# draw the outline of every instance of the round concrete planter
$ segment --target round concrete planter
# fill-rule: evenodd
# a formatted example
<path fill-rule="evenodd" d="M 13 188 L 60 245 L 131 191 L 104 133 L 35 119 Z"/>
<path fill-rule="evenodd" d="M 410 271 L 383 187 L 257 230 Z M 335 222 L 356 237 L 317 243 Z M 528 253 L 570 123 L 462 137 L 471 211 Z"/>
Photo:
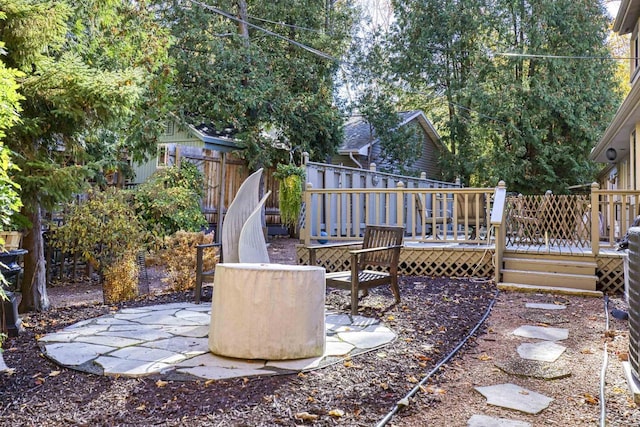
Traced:
<path fill-rule="evenodd" d="M 320 267 L 272 264 L 231 263 L 217 265 L 213 293 L 209 339 L 209 348 L 212 353 L 228 357 L 252 359 L 283 360 L 321 356 L 325 349 L 325 318 L 324 314 L 325 292 L 325 269 Z"/>

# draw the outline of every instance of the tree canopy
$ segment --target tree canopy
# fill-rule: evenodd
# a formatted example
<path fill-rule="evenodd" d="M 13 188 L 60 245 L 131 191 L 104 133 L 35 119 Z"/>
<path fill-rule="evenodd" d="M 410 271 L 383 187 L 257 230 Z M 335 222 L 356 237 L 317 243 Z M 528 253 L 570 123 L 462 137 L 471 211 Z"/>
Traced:
<path fill-rule="evenodd" d="M 502 0 L 491 2 L 480 0 L 394 0 L 393 4 L 397 20 L 389 47 L 395 74 L 410 90 L 409 103 L 429 104 L 425 97 L 439 99 L 448 111 L 440 121 L 436 113 L 434 121 L 451 150 L 450 171 L 469 185 L 495 185 L 499 179 L 505 180 L 510 189 L 523 192 L 566 191 L 569 185 L 593 182 L 596 168 L 588 159 L 589 153 L 612 116 L 620 100 L 614 77 L 616 64 L 610 57 L 606 44 L 608 21 L 602 4 L 598 2 L 567 0 Z"/>
<path fill-rule="evenodd" d="M 5 43 L 6 55 L 1 58 L 6 67 L 22 73 L 17 92 L 22 98 L 20 124 L 7 130 L 7 146 L 16 153 L 15 159 L 22 172 L 15 178 L 22 188 L 23 213 L 32 222 L 33 230 L 25 236 L 23 245 L 29 252 L 25 259 L 20 310 L 46 309 L 49 303 L 46 294 L 43 245 L 41 230 L 41 208 L 49 209 L 68 198 L 80 188 L 84 179 L 97 170 L 96 165 L 107 159 L 90 157 L 91 147 L 104 145 L 103 135 L 110 133 L 116 136 L 111 139 L 119 147 L 112 152 L 143 155 L 144 148 L 151 148 L 152 138 L 140 138 L 143 133 L 152 134 L 153 118 L 161 116 L 162 91 L 153 87 L 165 77 L 162 71 L 168 40 L 161 28 L 154 24 L 154 15 L 143 2 L 125 2 L 114 0 L 93 0 L 82 2 L 10 0 L 0 0 L 0 39 Z M 145 27 L 149 32 L 140 32 L 139 27 Z M 105 150 L 95 151 L 104 154 Z"/>
<path fill-rule="evenodd" d="M 342 117 L 334 102 L 334 73 L 338 66 L 338 59 L 346 49 L 352 20 L 351 2 L 295 0 L 273 2 L 243 1 L 215 1 L 215 7 L 199 1 L 161 1 L 163 21 L 170 29 L 175 41 L 171 54 L 176 64 L 176 83 L 172 88 L 172 94 L 185 121 L 194 124 L 213 121 L 218 128 L 233 126 L 240 132 L 236 135 L 245 150 L 242 154 L 252 165 L 268 165 L 278 160 L 288 160 L 290 153 L 274 150 L 272 141 L 264 137 L 266 131 L 274 127 L 291 149 L 309 152 L 313 159 L 323 159 L 334 151 L 341 138 Z"/>

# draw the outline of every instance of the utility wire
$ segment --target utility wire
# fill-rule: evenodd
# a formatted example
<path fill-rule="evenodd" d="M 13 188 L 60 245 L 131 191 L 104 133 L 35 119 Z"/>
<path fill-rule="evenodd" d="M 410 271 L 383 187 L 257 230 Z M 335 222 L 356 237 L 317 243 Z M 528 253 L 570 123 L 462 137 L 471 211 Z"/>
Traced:
<path fill-rule="evenodd" d="M 225 17 L 231 20 L 245 24 L 248 26 L 280 39 L 288 42 L 323 58 L 336 62 L 340 62 L 340 60 L 319 50 L 276 33 L 267 29 L 251 23 L 215 7 L 208 5 L 196 0 L 187 0 L 191 3 L 199 6 L 205 9 Z"/>
<path fill-rule="evenodd" d="M 561 55 L 539 54 L 527 54 L 523 53 L 503 52 L 491 52 L 489 53 L 496 56 L 519 57 L 533 58 L 548 59 L 580 59 L 609 60 L 626 60 L 637 59 L 639 58 L 633 57 L 602 56 L 572 55 Z"/>
<path fill-rule="evenodd" d="M 286 27 L 295 29 L 302 30 L 319 33 L 323 33 L 323 31 L 318 29 L 306 27 L 298 26 L 293 24 L 289 24 L 282 22 L 273 21 L 265 19 L 252 16 L 248 16 L 248 18 L 258 21 L 264 22 L 272 24 Z"/>

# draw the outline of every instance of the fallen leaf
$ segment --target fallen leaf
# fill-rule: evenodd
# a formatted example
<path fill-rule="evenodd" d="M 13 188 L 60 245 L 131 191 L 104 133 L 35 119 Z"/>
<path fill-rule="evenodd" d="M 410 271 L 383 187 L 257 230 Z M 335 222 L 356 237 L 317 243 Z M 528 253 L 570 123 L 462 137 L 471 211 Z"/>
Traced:
<path fill-rule="evenodd" d="M 308 421 L 313 421 L 318 419 L 318 415 L 307 413 L 309 412 L 299 412 L 294 415 L 295 418 L 299 420 Z"/>
<path fill-rule="evenodd" d="M 346 360 L 342 363 L 344 364 L 342 365 L 348 368 L 352 367 L 354 366 L 352 361 L 350 360 Z"/>
<path fill-rule="evenodd" d="M 137 409 L 135 410 L 142 411 L 146 409 L 146 405 L 143 404 L 141 405 L 135 408 Z"/>
<path fill-rule="evenodd" d="M 419 382 L 417 378 L 413 376 L 409 376 L 408 378 L 407 376 L 407 381 L 411 383 L 415 383 Z"/>
<path fill-rule="evenodd" d="M 426 387 L 421 387 L 421 390 L 426 393 L 431 394 L 438 394 L 442 395 L 447 393 L 446 392 L 444 389 L 438 387 L 428 386 Z"/>
<path fill-rule="evenodd" d="M 595 405 L 598 404 L 598 398 L 597 398 L 592 395 L 588 393 L 586 393 L 582 396 L 585 398 L 585 402 L 589 404 Z"/>
<path fill-rule="evenodd" d="M 384 390 L 388 390 L 389 386 L 388 383 L 384 382 L 382 383 L 380 383 L 380 387 Z"/>
<path fill-rule="evenodd" d="M 345 413 L 343 410 L 337 409 L 333 409 L 328 412 L 329 414 L 330 415 L 334 417 L 342 417 L 346 414 Z"/>
<path fill-rule="evenodd" d="M 622 352 L 618 354 L 618 357 L 620 361 L 628 361 L 629 357 L 629 354 L 626 352 Z"/>
<path fill-rule="evenodd" d="M 307 402 L 311 403 L 315 402 L 315 398 L 311 396 L 307 396 L 306 401 L 307 399 Z"/>
<path fill-rule="evenodd" d="M 478 356 L 478 359 L 482 361 L 487 361 L 492 359 L 493 358 L 485 353 L 482 353 L 482 354 Z"/>
<path fill-rule="evenodd" d="M 431 361 L 432 359 L 431 357 L 421 354 L 416 354 L 415 356 L 418 360 L 425 361 Z"/>
<path fill-rule="evenodd" d="M 214 383 L 215 381 L 214 379 L 210 379 L 204 382 L 205 386 L 208 386 Z"/>
<path fill-rule="evenodd" d="M 160 387 L 165 387 L 168 383 L 167 381 L 159 380 L 157 380 L 155 384 L 156 384 L 157 387 L 162 388 Z"/>
<path fill-rule="evenodd" d="M 592 349 L 586 348 L 588 349 L 582 349 L 580 352 L 583 354 L 594 354 L 594 351 Z"/>
<path fill-rule="evenodd" d="M 392 315 L 388 315 L 390 316 L 387 316 L 387 320 L 390 321 L 396 320 L 394 319 L 396 318 Z"/>
<path fill-rule="evenodd" d="M 58 376 L 61 372 L 62 371 L 56 370 L 49 372 L 49 377 L 54 377 Z"/>

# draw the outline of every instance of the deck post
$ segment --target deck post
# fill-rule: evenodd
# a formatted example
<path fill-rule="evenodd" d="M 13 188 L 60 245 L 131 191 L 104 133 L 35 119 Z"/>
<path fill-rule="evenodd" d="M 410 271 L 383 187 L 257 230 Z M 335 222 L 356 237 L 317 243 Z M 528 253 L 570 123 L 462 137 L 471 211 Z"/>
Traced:
<path fill-rule="evenodd" d="M 396 185 L 397 190 L 396 197 L 396 225 L 405 227 L 404 214 L 404 196 L 405 194 L 404 190 L 405 186 L 402 181 L 398 181 Z"/>
<path fill-rule="evenodd" d="M 302 237 L 306 246 L 310 246 L 310 240 L 312 221 L 312 212 L 314 211 L 313 207 L 311 203 L 312 197 L 310 191 L 304 191 L 305 214 L 304 235 L 300 237 Z M 307 190 L 311 190 L 313 187 L 311 183 L 307 181 L 306 188 Z"/>
<path fill-rule="evenodd" d="M 599 184 L 595 182 L 591 184 L 591 210 L 590 214 L 591 224 L 591 247 L 592 255 L 596 256 L 599 255 L 599 241 L 600 235 L 599 228 Z"/>
<path fill-rule="evenodd" d="M 501 282 L 501 272 L 503 256 L 506 244 L 505 221 L 506 187 L 505 182 L 501 180 L 495 190 L 493 209 L 491 213 L 491 226 L 493 226 L 495 231 L 495 260 L 494 275 L 496 284 Z"/>

